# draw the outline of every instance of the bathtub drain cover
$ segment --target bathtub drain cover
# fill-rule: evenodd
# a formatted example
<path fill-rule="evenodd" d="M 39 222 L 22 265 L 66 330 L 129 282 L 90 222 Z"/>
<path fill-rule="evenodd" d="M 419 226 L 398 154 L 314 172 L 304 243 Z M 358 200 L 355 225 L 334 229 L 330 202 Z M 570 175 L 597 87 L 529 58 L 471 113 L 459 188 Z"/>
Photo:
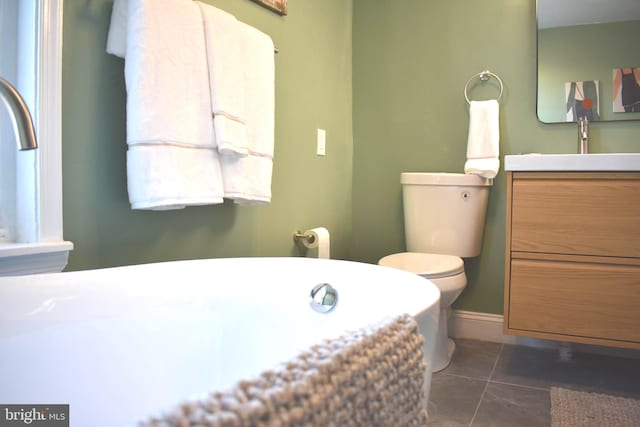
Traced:
<path fill-rule="evenodd" d="M 321 313 L 328 313 L 334 309 L 338 300 L 338 294 L 337 290 L 327 283 L 317 284 L 311 291 L 309 302 L 314 311 Z"/>

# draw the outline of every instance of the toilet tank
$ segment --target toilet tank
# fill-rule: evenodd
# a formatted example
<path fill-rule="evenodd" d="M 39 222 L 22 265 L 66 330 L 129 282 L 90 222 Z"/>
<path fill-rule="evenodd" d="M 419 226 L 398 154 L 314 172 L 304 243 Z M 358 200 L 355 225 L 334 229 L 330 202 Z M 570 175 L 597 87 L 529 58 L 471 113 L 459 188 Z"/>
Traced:
<path fill-rule="evenodd" d="M 492 180 L 473 175 L 446 173 L 401 173 L 401 179 L 403 198 L 406 251 L 454 255 L 461 257 L 474 257 L 480 254 L 487 208 L 489 189 L 492 184 Z"/>

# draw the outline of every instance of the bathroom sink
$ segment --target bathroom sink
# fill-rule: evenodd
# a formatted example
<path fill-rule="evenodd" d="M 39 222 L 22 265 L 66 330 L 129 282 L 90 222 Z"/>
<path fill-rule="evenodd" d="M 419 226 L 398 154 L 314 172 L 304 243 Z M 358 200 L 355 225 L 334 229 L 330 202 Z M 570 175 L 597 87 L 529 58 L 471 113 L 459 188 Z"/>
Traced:
<path fill-rule="evenodd" d="M 640 153 L 601 153 L 597 154 L 541 154 L 505 155 L 505 170 L 510 171 L 640 171 Z"/>

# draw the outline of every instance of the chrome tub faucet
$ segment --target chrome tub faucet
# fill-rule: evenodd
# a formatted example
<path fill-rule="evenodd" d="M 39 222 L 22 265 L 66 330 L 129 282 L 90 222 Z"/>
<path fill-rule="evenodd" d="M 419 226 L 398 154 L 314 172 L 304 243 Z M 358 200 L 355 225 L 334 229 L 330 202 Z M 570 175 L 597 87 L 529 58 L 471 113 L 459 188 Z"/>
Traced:
<path fill-rule="evenodd" d="M 28 150 L 37 148 L 37 142 L 35 132 L 31 115 L 25 102 L 16 89 L 8 82 L 4 79 L 0 77 L 0 98 L 7 107 L 10 113 L 11 119 L 15 133 L 19 150 Z"/>

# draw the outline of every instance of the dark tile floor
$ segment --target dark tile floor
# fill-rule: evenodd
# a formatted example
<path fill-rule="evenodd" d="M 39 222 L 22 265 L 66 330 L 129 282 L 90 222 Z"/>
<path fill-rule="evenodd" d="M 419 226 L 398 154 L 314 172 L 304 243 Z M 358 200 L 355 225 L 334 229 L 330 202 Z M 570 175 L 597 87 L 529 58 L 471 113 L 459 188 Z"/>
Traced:
<path fill-rule="evenodd" d="M 456 339 L 457 348 L 451 363 L 446 369 L 433 375 L 429 407 L 429 426 L 460 426 L 527 427 L 550 426 L 550 387 L 556 386 L 577 390 L 602 393 L 619 396 L 640 398 L 640 359 L 622 358 L 575 351 L 568 352 L 557 349 L 528 347 L 460 339 Z"/>

